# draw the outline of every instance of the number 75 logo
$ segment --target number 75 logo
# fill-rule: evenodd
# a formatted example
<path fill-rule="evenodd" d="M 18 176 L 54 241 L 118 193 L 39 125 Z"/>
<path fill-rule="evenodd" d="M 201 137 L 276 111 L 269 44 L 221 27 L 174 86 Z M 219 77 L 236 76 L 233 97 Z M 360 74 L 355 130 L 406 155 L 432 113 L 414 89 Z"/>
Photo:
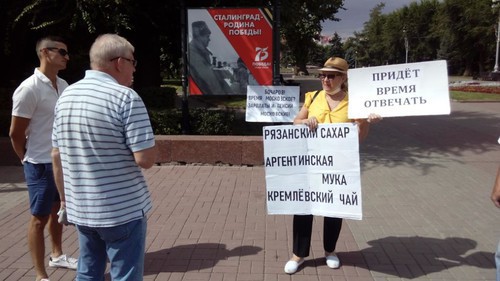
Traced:
<path fill-rule="evenodd" d="M 256 47 L 256 55 L 254 61 L 263 61 L 268 58 L 269 54 L 267 50 L 269 48 L 267 47 L 263 48 L 259 47 Z"/>

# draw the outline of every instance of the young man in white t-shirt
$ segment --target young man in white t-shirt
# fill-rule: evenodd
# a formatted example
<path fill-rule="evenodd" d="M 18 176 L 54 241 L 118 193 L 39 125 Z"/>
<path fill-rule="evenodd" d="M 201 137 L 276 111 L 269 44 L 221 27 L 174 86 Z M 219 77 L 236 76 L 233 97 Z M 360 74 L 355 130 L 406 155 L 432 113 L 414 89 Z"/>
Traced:
<path fill-rule="evenodd" d="M 54 110 L 56 102 L 60 94 L 69 84 L 58 76 L 58 72 L 66 68 L 69 57 L 67 46 L 61 37 L 49 36 L 39 40 L 36 45 L 36 51 L 41 65 L 34 70 L 34 74 L 29 77 L 20 84 L 13 94 L 13 104 L 11 124 L 9 134 L 13 148 L 22 163 L 29 193 L 31 217 L 28 228 L 28 244 L 36 274 L 36 281 L 49 281 L 45 266 L 45 254 L 44 229 L 47 224 L 52 243 L 52 248 L 48 266 L 76 269 L 78 260 L 64 255 L 62 248 L 62 225 L 58 223 L 57 215 L 60 205 L 60 199 L 53 177 L 51 153 L 52 148 L 51 135 L 54 117 Z"/>

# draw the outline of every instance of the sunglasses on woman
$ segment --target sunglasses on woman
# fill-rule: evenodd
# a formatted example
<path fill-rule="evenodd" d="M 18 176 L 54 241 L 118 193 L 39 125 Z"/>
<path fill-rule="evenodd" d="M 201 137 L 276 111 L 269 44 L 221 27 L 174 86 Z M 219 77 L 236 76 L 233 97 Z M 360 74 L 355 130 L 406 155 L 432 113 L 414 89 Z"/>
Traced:
<path fill-rule="evenodd" d="M 334 79 L 338 76 L 342 76 L 344 74 L 339 73 L 335 73 L 333 74 L 319 74 L 318 77 L 321 81 L 322 80 L 326 78 L 329 80 L 333 80 Z"/>

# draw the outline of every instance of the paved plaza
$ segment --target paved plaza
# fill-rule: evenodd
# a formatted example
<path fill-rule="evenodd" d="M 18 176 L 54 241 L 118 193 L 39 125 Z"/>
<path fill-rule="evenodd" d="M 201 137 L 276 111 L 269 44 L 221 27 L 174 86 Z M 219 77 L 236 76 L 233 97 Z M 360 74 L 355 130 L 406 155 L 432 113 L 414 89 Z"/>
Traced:
<path fill-rule="evenodd" d="M 152 195 L 154 208 L 149 217 L 145 263 L 145 280 L 193 281 L 204 280 L 218 281 L 251 280 L 282 281 L 328 281 L 465 280 L 496 280 L 493 253 L 500 238 L 500 210 L 495 208 L 489 197 L 500 160 L 500 103 L 462 103 L 452 102 L 452 115 L 388 118 L 372 127 L 370 135 L 361 148 L 361 158 L 363 201 L 363 221 L 345 220 L 337 248 L 342 267 L 334 271 L 325 265 L 322 247 L 322 219 L 315 219 L 311 255 L 295 275 L 288 275 L 283 272 L 284 265 L 291 255 L 292 216 L 266 215 L 265 190 L 265 172 L 262 166 L 239 166 L 173 165 L 157 166 L 145 171 Z M 0 172 L 0 280 L 14 280 L 31 281 L 35 279 L 26 239 L 29 214 L 26 188 L 20 166 L 2 166 Z M 67 254 L 78 257 L 77 236 L 74 227 L 65 227 L 63 245 Z M 73 281 L 76 272 L 63 269 L 49 269 L 50 280 Z M 47 236 L 46 245 L 50 246 Z"/>

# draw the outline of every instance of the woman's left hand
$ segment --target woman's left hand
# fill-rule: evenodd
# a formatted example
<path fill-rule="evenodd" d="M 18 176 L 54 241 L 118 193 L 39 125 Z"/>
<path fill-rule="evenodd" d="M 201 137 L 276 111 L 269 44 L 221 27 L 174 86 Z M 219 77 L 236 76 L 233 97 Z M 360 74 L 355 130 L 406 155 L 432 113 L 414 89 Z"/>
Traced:
<path fill-rule="evenodd" d="M 380 115 L 374 113 L 370 113 L 368 117 L 369 118 L 363 119 L 355 119 L 355 122 L 359 125 L 366 125 L 366 123 L 374 124 L 377 123 L 383 119 Z"/>
<path fill-rule="evenodd" d="M 367 119 L 367 122 L 373 124 L 380 122 L 383 118 L 379 115 L 374 113 L 370 113 Z"/>

